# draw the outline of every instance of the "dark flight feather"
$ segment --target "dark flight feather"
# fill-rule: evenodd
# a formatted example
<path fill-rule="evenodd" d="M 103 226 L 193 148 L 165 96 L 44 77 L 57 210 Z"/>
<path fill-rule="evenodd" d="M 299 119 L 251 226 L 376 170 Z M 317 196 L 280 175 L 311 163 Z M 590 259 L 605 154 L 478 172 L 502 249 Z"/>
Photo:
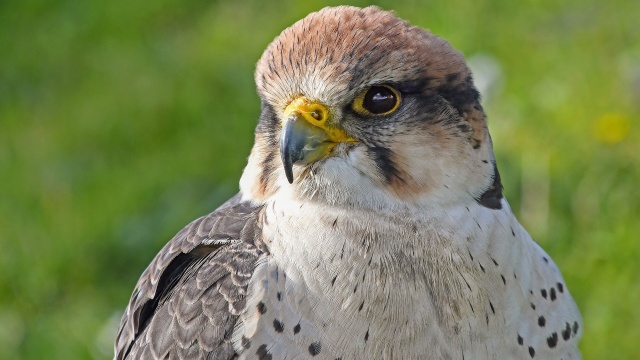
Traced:
<path fill-rule="evenodd" d="M 231 341 L 231 336 L 240 311 L 244 306 L 247 286 L 258 258 L 266 250 L 257 230 L 260 208 L 239 201 L 241 196 L 237 195 L 212 213 L 196 220 L 183 229 L 162 249 L 142 275 L 131 298 L 128 308 L 122 319 L 116 341 L 115 359 L 134 359 L 197 358 L 230 359 L 237 357 Z"/>

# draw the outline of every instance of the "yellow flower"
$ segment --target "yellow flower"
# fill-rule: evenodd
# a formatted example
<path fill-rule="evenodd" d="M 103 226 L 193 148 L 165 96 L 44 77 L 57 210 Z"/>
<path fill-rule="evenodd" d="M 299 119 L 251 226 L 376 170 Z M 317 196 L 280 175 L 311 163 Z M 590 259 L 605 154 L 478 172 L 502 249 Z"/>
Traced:
<path fill-rule="evenodd" d="M 618 143 L 623 140 L 628 135 L 630 128 L 630 121 L 629 117 L 621 113 L 605 113 L 597 119 L 593 127 L 593 134 L 596 139 L 602 142 L 612 144 Z"/>

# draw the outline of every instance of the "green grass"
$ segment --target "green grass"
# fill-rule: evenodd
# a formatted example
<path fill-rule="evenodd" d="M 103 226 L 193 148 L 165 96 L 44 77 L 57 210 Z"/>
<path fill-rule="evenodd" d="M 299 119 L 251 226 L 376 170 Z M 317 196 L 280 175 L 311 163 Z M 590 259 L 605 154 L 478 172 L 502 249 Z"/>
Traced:
<path fill-rule="evenodd" d="M 254 64 L 266 46 L 282 29 L 313 10 L 336 3 L 286 1 L 278 5 L 260 2 L 173 0 L 52 1 L 10 0 L 0 3 L 0 269 L 0 359 L 111 358 L 109 323 L 117 321 L 140 273 L 163 244 L 187 222 L 211 210 L 234 193 L 251 144 L 260 105 L 253 84 Z M 603 1 L 590 0 L 506 2 L 505 1 L 381 2 L 377 4 L 448 39 L 470 59 L 482 53 L 498 63 L 501 75 L 485 104 L 508 200 L 526 227 L 558 263 L 584 315 L 585 331 L 581 347 L 586 359 L 627 359 L 636 351 L 640 332 L 640 261 L 640 190 L 640 133 L 635 121 L 640 117 L 640 2 L 631 0 Z"/>

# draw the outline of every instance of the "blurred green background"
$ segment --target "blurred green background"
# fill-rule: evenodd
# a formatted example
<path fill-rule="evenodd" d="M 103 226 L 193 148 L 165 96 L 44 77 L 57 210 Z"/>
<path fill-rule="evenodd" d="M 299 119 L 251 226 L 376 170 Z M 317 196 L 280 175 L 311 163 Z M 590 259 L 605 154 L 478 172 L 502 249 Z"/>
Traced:
<path fill-rule="evenodd" d="M 251 146 L 260 105 L 253 84 L 254 65 L 264 48 L 284 28 L 313 10 L 339 2 L 158 0 L 58 1 L 4 0 L 0 4 L 0 359 L 106 359 L 112 357 L 113 332 L 138 277 L 155 254 L 184 224 L 210 211 L 237 191 L 237 184 Z M 585 319 L 582 347 L 585 359 L 629 359 L 638 356 L 640 329 L 640 132 L 636 123 L 640 112 L 640 2 L 635 0 L 501 1 L 455 1 L 382 1 L 374 3 L 397 12 L 401 16 L 446 38 L 469 58 L 481 87 L 507 196 L 521 221 L 558 263 Z M 353 5 L 371 4 L 354 0 Z"/>

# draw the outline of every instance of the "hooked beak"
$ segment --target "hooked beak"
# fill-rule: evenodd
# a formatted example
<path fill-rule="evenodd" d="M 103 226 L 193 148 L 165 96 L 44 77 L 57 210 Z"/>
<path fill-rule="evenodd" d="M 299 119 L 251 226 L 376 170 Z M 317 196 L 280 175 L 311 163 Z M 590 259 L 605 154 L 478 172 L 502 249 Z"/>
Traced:
<path fill-rule="evenodd" d="M 335 145 L 342 142 L 356 142 L 353 138 L 349 137 L 343 130 L 330 124 L 328 108 L 322 104 L 310 100 L 304 97 L 299 97 L 290 103 L 285 110 L 280 142 L 280 153 L 286 176 L 289 183 L 293 183 L 293 164 L 297 163 L 305 165 L 324 158 L 328 156 Z"/>

